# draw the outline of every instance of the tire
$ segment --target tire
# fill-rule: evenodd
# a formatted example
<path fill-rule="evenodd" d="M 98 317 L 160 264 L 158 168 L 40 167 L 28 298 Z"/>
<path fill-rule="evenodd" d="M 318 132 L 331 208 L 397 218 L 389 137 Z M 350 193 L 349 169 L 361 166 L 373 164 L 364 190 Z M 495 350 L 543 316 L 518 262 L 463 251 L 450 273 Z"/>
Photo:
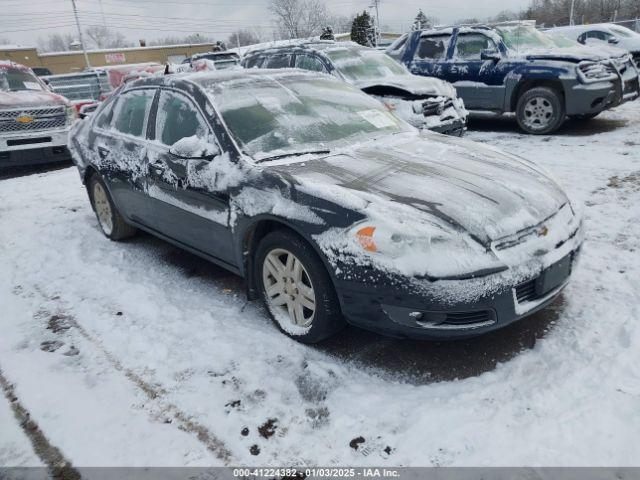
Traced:
<path fill-rule="evenodd" d="M 529 90 L 522 94 L 518 101 L 516 112 L 517 121 L 521 129 L 527 133 L 539 135 L 548 134 L 557 130 L 562 124 L 566 115 L 566 111 L 562 95 L 557 91 L 551 88 L 545 87 L 537 87 Z"/>
<path fill-rule="evenodd" d="M 576 115 L 570 115 L 569 118 L 574 121 L 588 121 L 598 116 L 601 112 L 597 112 L 599 113 L 584 114 Z"/>
<path fill-rule="evenodd" d="M 103 232 L 110 240 L 118 241 L 134 236 L 138 229 L 127 224 L 115 206 L 108 190 L 105 184 L 98 174 L 91 175 L 88 185 L 89 195 L 92 207 L 96 215 L 100 227 Z"/>
<path fill-rule="evenodd" d="M 277 230 L 267 234 L 261 241 L 255 253 L 255 278 L 260 296 L 271 318 L 282 332 L 301 343 L 311 344 L 318 343 L 338 333 L 346 325 L 341 312 L 339 302 L 330 277 L 323 263 L 311 246 L 303 239 L 289 230 Z"/>

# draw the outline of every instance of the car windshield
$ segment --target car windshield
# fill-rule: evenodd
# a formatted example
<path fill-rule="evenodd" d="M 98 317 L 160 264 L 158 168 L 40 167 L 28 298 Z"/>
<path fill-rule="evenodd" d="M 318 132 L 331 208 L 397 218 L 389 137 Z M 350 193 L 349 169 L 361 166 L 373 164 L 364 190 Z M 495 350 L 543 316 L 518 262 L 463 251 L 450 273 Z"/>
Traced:
<path fill-rule="evenodd" d="M 0 91 L 10 92 L 31 90 L 34 91 L 41 91 L 43 88 L 37 77 L 27 70 L 12 68 L 0 68 Z"/>
<path fill-rule="evenodd" d="M 556 48 L 556 43 L 548 36 L 538 30 L 534 27 L 529 25 L 515 25 L 517 26 L 499 27 L 495 28 L 507 47 L 516 51 L 521 50 L 544 48 Z"/>
<path fill-rule="evenodd" d="M 560 34 L 555 34 L 548 37 L 555 43 L 557 47 L 561 48 L 565 48 L 578 47 L 582 45 L 576 41 L 571 39 L 564 35 Z"/>
<path fill-rule="evenodd" d="M 370 79 L 376 79 L 396 75 L 406 75 L 407 71 L 399 64 L 381 51 L 371 49 L 337 48 L 326 50 L 326 55 L 330 58 L 336 69 L 349 81 L 358 81 Z"/>
<path fill-rule="evenodd" d="M 411 127 L 389 113 L 380 103 L 345 83 L 331 79 L 308 75 L 296 76 L 292 74 L 241 78 L 226 82 L 205 82 L 203 86 L 218 108 L 229 130 L 244 152 L 259 160 L 271 157 L 291 155 L 314 151 L 328 151 L 358 141 L 364 141 L 406 131 L 411 131 Z"/>

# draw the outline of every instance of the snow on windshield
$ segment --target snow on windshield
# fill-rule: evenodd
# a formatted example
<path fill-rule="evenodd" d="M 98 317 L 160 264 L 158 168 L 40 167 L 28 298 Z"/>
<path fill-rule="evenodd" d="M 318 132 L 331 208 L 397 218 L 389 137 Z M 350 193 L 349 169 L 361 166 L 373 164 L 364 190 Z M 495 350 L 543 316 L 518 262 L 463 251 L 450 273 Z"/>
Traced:
<path fill-rule="evenodd" d="M 0 91 L 10 92 L 21 91 L 42 91 L 43 89 L 42 85 L 39 81 L 30 71 L 26 70 L 11 68 L 0 68 Z"/>
<path fill-rule="evenodd" d="M 403 131 L 409 127 L 391 114 L 378 102 L 346 84 L 330 79 L 306 75 L 300 76 L 247 78 L 204 85 L 207 91 L 215 101 L 226 124 L 234 137 L 245 152 L 259 159 L 271 156 L 319 149 L 325 150 L 350 142 Z"/>
<path fill-rule="evenodd" d="M 326 49 L 326 54 L 331 60 L 338 71 L 348 80 L 355 81 L 399 75 L 406 75 L 407 71 L 400 65 L 381 51 L 365 49 L 343 48 Z"/>
<path fill-rule="evenodd" d="M 506 46 L 510 49 L 517 51 L 533 49 L 541 49 L 545 48 L 550 49 L 557 48 L 552 39 L 532 26 L 520 25 L 514 26 L 501 26 L 496 29 L 500 35 Z"/>

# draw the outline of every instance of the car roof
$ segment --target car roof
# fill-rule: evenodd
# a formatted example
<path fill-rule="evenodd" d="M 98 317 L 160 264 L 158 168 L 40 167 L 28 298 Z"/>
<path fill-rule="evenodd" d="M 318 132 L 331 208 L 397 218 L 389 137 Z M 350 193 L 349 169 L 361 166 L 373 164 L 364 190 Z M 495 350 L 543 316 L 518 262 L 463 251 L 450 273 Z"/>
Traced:
<path fill-rule="evenodd" d="M 310 40 L 291 43 L 283 45 L 265 46 L 248 52 L 245 56 L 246 57 L 268 53 L 274 53 L 282 51 L 300 50 L 303 51 L 314 51 L 325 52 L 335 50 L 361 50 L 365 49 L 370 50 L 376 50 L 358 44 L 354 42 L 339 42 L 328 40 Z"/>

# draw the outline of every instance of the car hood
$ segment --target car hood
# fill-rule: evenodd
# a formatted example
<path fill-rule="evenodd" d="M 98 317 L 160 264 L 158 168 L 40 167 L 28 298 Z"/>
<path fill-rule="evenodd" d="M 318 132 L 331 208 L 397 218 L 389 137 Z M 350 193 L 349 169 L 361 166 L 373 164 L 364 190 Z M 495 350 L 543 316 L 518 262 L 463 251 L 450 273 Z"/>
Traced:
<path fill-rule="evenodd" d="M 68 101 L 63 97 L 48 91 L 32 91 L 24 91 L 8 92 L 0 91 L 0 109 L 27 108 L 68 105 Z"/>
<path fill-rule="evenodd" d="M 374 87 L 389 87 L 404 90 L 415 95 L 442 96 L 449 98 L 455 98 L 457 95 L 455 89 L 451 84 L 439 79 L 408 74 L 406 75 L 393 75 L 372 79 L 364 79 L 351 82 L 359 88 L 364 90 Z"/>
<path fill-rule="evenodd" d="M 494 241 L 538 225 L 559 211 L 569 201 L 562 189 L 535 164 L 473 142 L 429 133 L 418 135 L 399 135 L 391 142 L 376 142 L 342 153 L 310 161 L 269 167 L 291 178 L 301 191 L 307 190 L 322 198 L 324 192 L 333 192 L 327 198 L 348 208 L 354 208 L 353 195 L 364 200 L 367 206 L 381 199 L 388 207 L 394 202 L 413 207 L 417 215 L 430 215 L 446 222 L 456 230 L 467 232 L 487 247 Z M 391 209 L 387 214 L 393 216 Z M 362 213 L 367 214 L 367 207 Z"/>
<path fill-rule="evenodd" d="M 516 54 L 525 57 L 530 60 L 548 60 L 576 62 L 587 61 L 591 61 L 596 62 L 606 60 L 610 58 L 610 54 L 604 51 L 584 46 L 576 46 L 572 47 L 547 49 L 532 49 Z"/>

